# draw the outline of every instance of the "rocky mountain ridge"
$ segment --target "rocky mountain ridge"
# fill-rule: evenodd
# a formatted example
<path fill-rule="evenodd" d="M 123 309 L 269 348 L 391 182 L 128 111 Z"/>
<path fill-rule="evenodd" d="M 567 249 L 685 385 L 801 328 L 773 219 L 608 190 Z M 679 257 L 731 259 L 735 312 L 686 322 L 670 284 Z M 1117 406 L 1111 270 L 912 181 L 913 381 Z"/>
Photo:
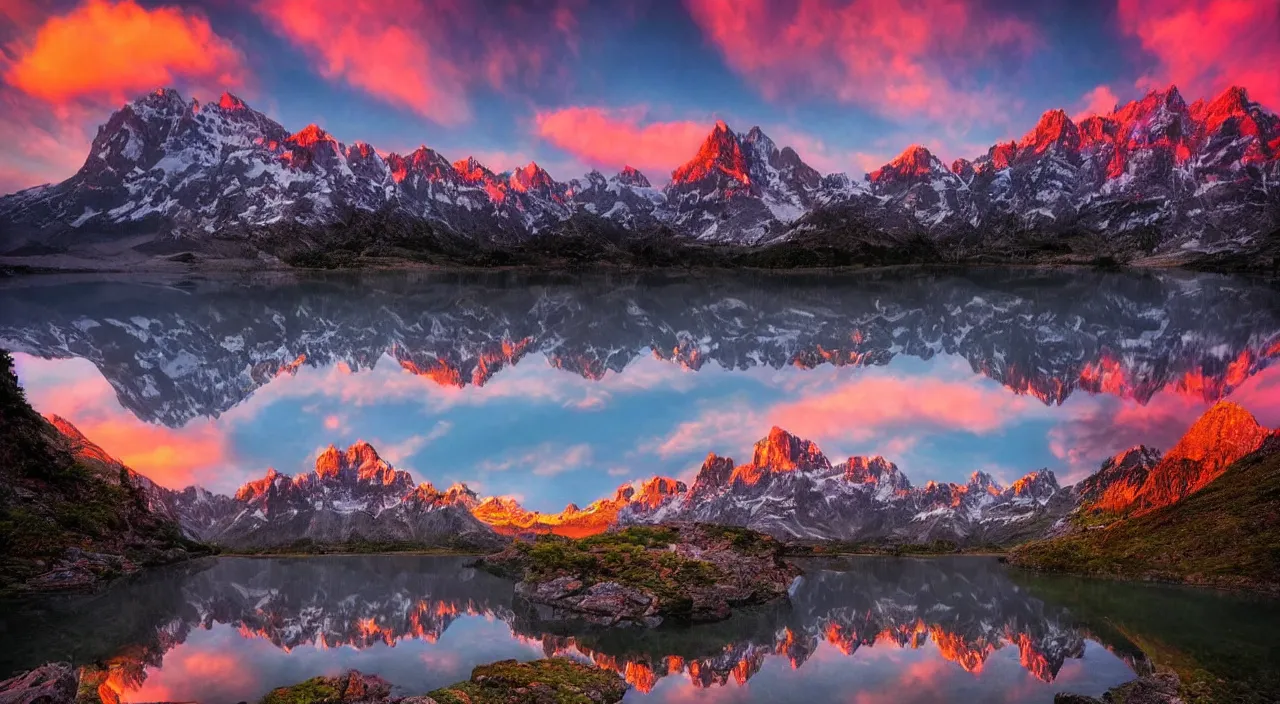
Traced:
<path fill-rule="evenodd" d="M 955 270 L 923 276 L 886 274 L 838 280 L 822 277 L 592 277 L 562 281 L 522 277 L 432 274 L 309 278 L 285 286 L 253 281 L 238 286 L 214 280 L 140 282 L 16 281 L 0 289 L 0 342 L 10 349 L 48 359 L 83 358 L 93 363 L 112 386 L 122 406 L 144 420 L 179 427 L 198 417 L 217 417 L 280 377 L 342 365 L 357 374 L 386 363 L 440 385 L 462 388 L 484 386 L 516 365 L 540 364 L 593 381 L 621 373 L 643 356 L 690 369 L 881 367 L 902 358 L 958 357 L 976 373 L 1048 404 L 1061 404 L 1075 393 L 1110 394 L 1145 403 L 1162 390 L 1176 390 L 1212 404 L 1280 357 L 1280 293 L 1256 280 L 1211 275 L 989 270 Z"/>
<path fill-rule="evenodd" d="M 191 536 L 231 546 L 284 545 L 304 537 L 323 543 L 353 539 L 437 541 L 451 536 L 488 547 L 501 542 L 489 530 L 516 537 L 551 533 L 580 539 L 620 526 L 695 522 L 749 528 L 788 541 L 812 542 L 923 543 L 942 540 L 962 545 L 1009 545 L 1066 531 L 1070 515 L 1149 510 L 1175 502 L 1213 481 L 1230 463 L 1257 449 L 1273 432 L 1259 426 L 1253 416 L 1235 404 L 1221 401 L 1207 411 L 1166 456 L 1145 447 L 1132 448 L 1106 461 L 1096 473 L 1074 486 L 1062 487 L 1051 470 L 1032 471 L 1004 488 L 988 474 L 974 471 L 965 484 L 932 482 L 917 487 L 884 457 L 853 457 L 834 465 L 815 444 L 775 427 L 755 445 L 752 460 L 744 464 L 710 453 L 691 484 L 660 476 L 620 486 L 613 496 L 551 514 L 529 511 L 509 497 L 480 498 L 463 483 L 441 492 L 426 482 L 415 487 L 409 474 L 392 468 L 366 443 L 353 444 L 344 454 L 331 446 L 317 460 L 317 471 L 294 478 L 270 470 L 264 478 L 244 484 L 231 501 L 194 488 L 166 494 L 171 509 Z"/>
<path fill-rule="evenodd" d="M 407 155 L 380 153 L 364 141 L 346 145 L 313 123 L 294 134 L 231 94 L 203 104 L 163 87 L 122 107 L 99 129 L 83 168 L 63 183 L 40 186 L 0 198 L 1 253 L 28 255 L 79 247 L 104 238 L 151 236 L 160 250 L 243 236 L 254 229 L 285 223 L 319 227 L 341 222 L 352 212 L 385 212 L 424 222 L 452 237 L 499 244 L 521 242 L 551 232 L 574 215 L 588 215 L 633 231 L 695 241 L 756 245 L 812 236 L 816 229 L 837 236 L 853 230 L 881 232 L 890 239 L 924 234 L 959 254 L 1005 253 L 1053 238 L 1100 238 L 1121 256 L 1249 251 L 1274 240 L 1280 216 L 1280 121 L 1234 86 L 1215 98 L 1187 104 L 1174 86 L 1075 123 L 1062 110 L 1050 110 L 1021 140 L 993 145 L 984 155 L 947 166 L 918 144 L 861 180 L 838 174 L 822 176 L 789 147 L 779 148 L 758 126 L 740 134 L 719 120 L 692 159 L 674 170 L 661 189 L 630 166 L 608 179 L 598 172 L 561 183 L 535 163 L 497 174 L 471 157 L 451 162 L 425 145 Z"/>
<path fill-rule="evenodd" d="M 369 443 L 359 442 L 341 452 L 331 445 L 317 457 L 314 471 L 293 477 L 269 469 L 263 478 L 243 484 L 233 497 L 214 494 L 193 486 L 181 491 L 163 490 L 163 499 L 178 518 L 185 532 L 198 539 L 234 549 L 287 548 L 298 543 L 333 545 L 359 541 L 374 543 L 400 543 L 470 549 L 492 549 L 505 542 L 472 516 L 470 509 L 476 504 L 476 495 L 462 484 L 440 492 L 428 482 L 415 485 L 410 474 L 390 466 Z"/>

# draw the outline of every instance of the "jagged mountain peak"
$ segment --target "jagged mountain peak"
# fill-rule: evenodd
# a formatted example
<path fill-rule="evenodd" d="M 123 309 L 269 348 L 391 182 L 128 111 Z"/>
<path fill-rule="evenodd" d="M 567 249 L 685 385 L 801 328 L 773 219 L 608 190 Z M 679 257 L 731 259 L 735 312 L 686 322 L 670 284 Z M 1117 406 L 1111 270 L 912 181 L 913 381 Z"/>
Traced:
<path fill-rule="evenodd" d="M 803 471 L 818 469 L 830 469 L 830 464 L 815 443 L 798 437 L 777 426 L 773 426 L 768 435 L 755 444 L 752 465 L 758 468 L 786 471 L 798 470 Z"/>
<path fill-rule="evenodd" d="M 1060 490 L 1060 485 L 1053 471 L 1045 469 L 1030 472 L 1011 483 L 1007 490 L 1017 497 L 1025 497 L 1040 500 L 1045 499 Z"/>
<path fill-rule="evenodd" d="M 739 138 L 723 120 L 719 120 L 712 131 L 704 141 L 695 157 L 672 172 L 672 184 L 694 183 L 710 177 L 723 176 L 743 184 L 750 184 L 747 164 Z"/>
<path fill-rule="evenodd" d="M 651 188 L 652 184 L 642 172 L 635 168 L 626 164 L 623 168 L 615 177 L 618 182 L 628 186 L 644 188 Z"/>
<path fill-rule="evenodd" d="M 322 142 L 331 142 L 336 144 L 337 140 L 316 124 L 313 123 L 308 125 L 298 132 L 290 136 L 288 140 L 302 147 L 310 147 Z"/>
<path fill-rule="evenodd" d="M 941 163 L 928 149 L 921 145 L 915 144 L 907 147 L 902 153 L 887 164 L 868 175 L 869 180 L 874 183 L 887 180 L 903 179 L 908 180 L 929 175 L 941 171 L 949 173 Z"/>
<path fill-rule="evenodd" d="M 468 156 L 467 158 L 456 161 L 452 164 L 453 167 L 465 181 L 473 183 L 482 182 L 493 179 L 495 174 L 481 163 L 473 156 Z"/>
<path fill-rule="evenodd" d="M 967 482 L 966 486 L 975 491 L 997 494 L 1001 493 L 1003 489 L 990 474 L 982 471 L 973 471 Z"/>
<path fill-rule="evenodd" d="M 885 482 L 895 490 L 907 490 L 912 486 L 906 476 L 900 472 L 896 464 L 887 460 L 880 455 L 870 456 L 852 456 L 845 462 L 844 480 L 854 484 L 867 484 L 880 485 Z"/>
<path fill-rule="evenodd" d="M 1175 446 L 1165 455 L 1165 459 L 1184 459 L 1198 461 L 1210 459 L 1223 452 L 1242 456 L 1245 447 L 1250 452 L 1260 444 L 1269 431 L 1264 426 L 1260 425 L 1252 414 L 1241 406 L 1231 401 L 1219 401 L 1197 419 Z"/>
<path fill-rule="evenodd" d="M 550 174 L 532 160 L 528 165 L 516 168 L 512 173 L 510 179 L 513 188 L 518 191 L 525 192 L 537 189 L 547 189 L 553 187 L 555 183 Z"/>
<path fill-rule="evenodd" d="M 229 92 L 223 92 L 216 104 L 221 110 L 231 112 L 243 110 L 247 110 L 248 106 L 241 98 Z"/>
<path fill-rule="evenodd" d="M 1019 149 L 1034 154 L 1040 154 L 1056 146 L 1072 151 L 1078 150 L 1080 144 L 1080 134 L 1077 126 L 1061 108 L 1045 112 L 1035 127 L 1024 136 L 1018 144 Z"/>

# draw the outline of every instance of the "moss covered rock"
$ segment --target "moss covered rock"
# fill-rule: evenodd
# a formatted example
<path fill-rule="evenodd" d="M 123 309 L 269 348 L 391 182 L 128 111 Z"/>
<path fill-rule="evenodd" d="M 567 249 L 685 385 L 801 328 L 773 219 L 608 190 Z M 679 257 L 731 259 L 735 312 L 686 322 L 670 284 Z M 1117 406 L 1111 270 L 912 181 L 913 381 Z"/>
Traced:
<path fill-rule="evenodd" d="M 377 704 L 397 702 L 401 700 L 391 698 L 391 687 L 386 681 L 376 676 L 368 675 L 353 670 L 337 677 L 315 677 L 292 686 L 275 688 L 260 700 L 260 704 Z"/>
<path fill-rule="evenodd" d="M 785 599 L 790 586 L 801 571 L 782 558 L 783 545 L 769 536 L 748 529 L 689 523 L 655 527 L 633 527 L 576 540 L 555 536 L 541 536 L 532 543 L 517 543 L 500 553 L 482 559 L 479 566 L 517 580 L 516 593 L 531 604 L 543 607 L 536 615 L 545 620 L 576 618 L 602 625 L 634 625 L 655 626 L 668 618 L 691 621 L 713 621 L 727 618 L 734 607 Z"/>
<path fill-rule="evenodd" d="M 439 704 L 608 704 L 621 701 L 627 690 L 626 682 L 618 674 L 580 664 L 567 658 L 551 658 L 530 662 L 508 660 L 476 667 L 473 671 L 470 680 L 432 691 L 427 696 Z"/>

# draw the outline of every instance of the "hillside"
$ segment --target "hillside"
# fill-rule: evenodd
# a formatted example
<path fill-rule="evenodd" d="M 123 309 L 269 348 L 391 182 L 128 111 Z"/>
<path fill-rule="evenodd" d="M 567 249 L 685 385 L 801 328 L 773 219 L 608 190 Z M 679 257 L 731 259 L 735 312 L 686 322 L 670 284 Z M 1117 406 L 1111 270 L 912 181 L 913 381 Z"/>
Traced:
<path fill-rule="evenodd" d="M 184 560 L 204 549 L 183 537 L 176 521 L 149 506 L 149 489 L 154 485 L 106 455 L 65 421 L 44 419 L 30 407 L 14 373 L 12 356 L 0 349 L 0 593 L 91 587 L 146 566 Z"/>
<path fill-rule="evenodd" d="M 1280 436 L 1274 434 L 1259 450 L 1231 464 L 1223 474 L 1198 491 L 1177 502 L 1110 524 L 1024 545 L 1011 552 L 1010 563 L 1032 569 L 1146 580 L 1174 581 L 1207 586 L 1255 589 L 1280 594 Z"/>

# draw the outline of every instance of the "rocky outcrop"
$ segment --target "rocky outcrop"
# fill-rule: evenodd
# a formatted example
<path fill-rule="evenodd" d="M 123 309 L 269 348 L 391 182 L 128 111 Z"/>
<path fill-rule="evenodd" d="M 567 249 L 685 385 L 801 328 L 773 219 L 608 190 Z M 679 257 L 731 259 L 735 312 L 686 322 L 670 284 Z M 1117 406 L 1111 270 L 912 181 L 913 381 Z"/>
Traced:
<path fill-rule="evenodd" d="M 8 352 L 0 349 L 0 536 L 0 593 L 91 588 L 144 567 L 180 561 L 208 551 L 202 546 L 183 538 L 175 517 L 157 503 L 156 486 L 114 459 L 62 418 L 43 419 L 30 408 L 13 372 L 13 361 Z"/>
<path fill-rule="evenodd" d="M 259 704 L 512 704 L 617 704 L 628 690 L 626 682 L 616 674 L 578 663 L 567 658 L 550 658 L 528 662 L 508 660 L 477 666 L 468 680 L 435 690 L 428 694 L 404 697 L 393 695 L 390 685 L 381 678 L 352 670 L 335 677 L 320 676 L 295 685 L 277 688 L 263 698 Z"/>
<path fill-rule="evenodd" d="M 318 676 L 294 685 L 276 688 L 263 697 L 259 704 L 432 704 L 432 700 L 424 697 L 404 698 L 391 696 L 391 685 L 380 677 L 364 674 L 356 670 L 351 670 L 341 675 L 332 677 Z"/>
<path fill-rule="evenodd" d="M 502 704 L 506 702 L 526 702 L 530 704 L 614 704 L 622 700 L 628 688 L 626 682 L 616 674 L 578 663 L 568 658 L 551 658 L 530 662 L 508 660 L 476 667 L 468 681 L 432 691 L 429 696 L 440 704 Z"/>
<path fill-rule="evenodd" d="M 1060 693 L 1054 696 L 1054 704 L 1184 704 L 1185 700 L 1181 695 L 1179 678 L 1172 671 L 1145 676 L 1110 689 L 1099 698 L 1067 693 Z"/>
<path fill-rule="evenodd" d="M 76 699 L 79 682 L 75 671 L 69 663 L 50 663 L 0 682 L 0 704 L 72 704 Z"/>
<path fill-rule="evenodd" d="M 765 536 L 746 530 L 699 524 L 674 524 L 653 528 L 635 527 L 574 541 L 548 535 L 533 543 L 518 542 L 500 553 L 480 559 L 481 567 L 517 580 L 516 593 L 535 606 L 536 620 L 582 619 L 591 623 L 609 626 L 628 625 L 657 626 L 666 619 L 708 621 L 727 619 L 733 607 L 782 600 L 800 570 L 781 559 L 781 544 Z"/>

